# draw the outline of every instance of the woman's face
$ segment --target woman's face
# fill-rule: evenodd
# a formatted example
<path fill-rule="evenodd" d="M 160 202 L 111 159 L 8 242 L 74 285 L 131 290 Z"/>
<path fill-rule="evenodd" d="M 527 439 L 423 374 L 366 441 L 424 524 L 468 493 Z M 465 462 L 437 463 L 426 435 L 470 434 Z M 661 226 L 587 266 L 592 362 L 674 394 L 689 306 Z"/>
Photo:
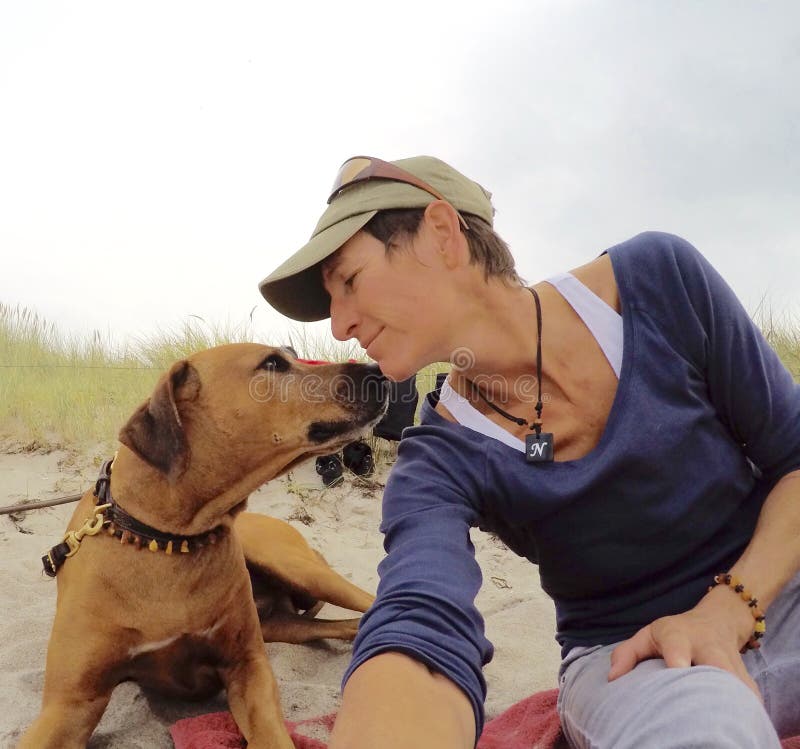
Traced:
<path fill-rule="evenodd" d="M 383 373 L 392 380 L 405 379 L 432 362 L 448 356 L 437 333 L 446 308 L 443 304 L 443 292 L 447 285 L 446 270 L 435 247 L 435 238 L 423 222 L 414 240 L 406 240 L 388 254 L 383 243 L 363 231 L 358 232 L 323 264 L 323 282 L 331 298 L 331 326 L 334 337 L 342 341 L 356 338 L 369 357 L 379 365 Z"/>

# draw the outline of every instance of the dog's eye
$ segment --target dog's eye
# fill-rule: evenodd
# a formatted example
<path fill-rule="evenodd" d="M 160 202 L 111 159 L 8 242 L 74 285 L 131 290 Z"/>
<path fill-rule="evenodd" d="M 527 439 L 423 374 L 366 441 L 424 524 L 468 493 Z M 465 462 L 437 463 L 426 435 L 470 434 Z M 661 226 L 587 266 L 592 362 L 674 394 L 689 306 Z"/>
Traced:
<path fill-rule="evenodd" d="M 291 365 L 284 357 L 274 353 L 266 357 L 259 365 L 258 369 L 263 369 L 268 371 L 285 372 L 289 370 Z"/>

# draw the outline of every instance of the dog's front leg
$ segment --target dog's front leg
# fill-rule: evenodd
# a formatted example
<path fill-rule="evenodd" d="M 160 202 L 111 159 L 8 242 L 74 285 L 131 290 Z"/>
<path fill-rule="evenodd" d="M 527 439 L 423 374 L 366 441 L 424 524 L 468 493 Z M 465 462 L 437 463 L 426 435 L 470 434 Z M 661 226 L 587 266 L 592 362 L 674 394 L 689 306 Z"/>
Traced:
<path fill-rule="evenodd" d="M 244 655 L 228 669 L 222 671 L 221 675 L 226 684 L 228 701 L 231 712 L 240 730 L 247 740 L 249 749 L 294 749 L 294 745 L 286 730 L 281 708 L 279 692 L 276 681 L 261 642 L 258 649 Z"/>
<path fill-rule="evenodd" d="M 103 714 L 116 683 L 111 675 L 120 645 L 119 640 L 103 635 L 88 607 L 78 608 L 74 599 L 69 599 L 59 591 L 59 603 L 47 651 L 42 709 L 38 717 L 21 738 L 18 749 L 84 749 L 92 733 Z"/>
<path fill-rule="evenodd" d="M 111 692 L 91 698 L 83 698 L 74 694 L 70 695 L 62 693 L 46 696 L 39 716 L 23 735 L 16 749 L 84 749 L 95 727 L 101 718 L 111 696 Z"/>

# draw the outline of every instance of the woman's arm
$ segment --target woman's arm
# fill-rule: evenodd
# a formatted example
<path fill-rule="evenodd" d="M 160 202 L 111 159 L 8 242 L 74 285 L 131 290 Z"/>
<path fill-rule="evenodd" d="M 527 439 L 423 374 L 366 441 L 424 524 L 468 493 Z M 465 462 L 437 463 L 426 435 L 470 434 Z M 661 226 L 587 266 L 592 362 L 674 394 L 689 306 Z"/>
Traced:
<path fill-rule="evenodd" d="M 683 614 L 658 619 L 618 646 L 612 654 L 609 680 L 613 680 L 629 672 L 639 661 L 662 656 L 668 666 L 685 668 L 694 665 L 709 665 L 719 667 L 736 675 L 758 694 L 758 689 L 746 670 L 739 651 L 753 633 L 754 619 L 746 603 L 727 586 L 718 585 L 702 598 L 695 608 Z M 765 501 L 753 538 L 730 572 L 743 582 L 749 591 L 758 598 L 760 608 L 767 612 L 767 633 L 769 629 L 768 608 L 783 588 L 800 570 L 800 470 L 791 472 L 777 482 Z"/>
<path fill-rule="evenodd" d="M 475 720 L 469 699 L 453 682 L 417 661 L 400 653 L 387 652 L 376 656 L 361 665 L 350 677 L 343 693 L 343 701 L 330 742 L 330 749 L 463 749 L 472 749 L 475 742 Z"/>
<path fill-rule="evenodd" d="M 765 610 L 778 595 L 783 587 L 800 571 L 800 470 L 787 474 L 775 485 L 765 501 L 753 538 L 730 572 L 747 583 L 747 587 L 758 597 L 760 607 Z M 742 601 L 733 595 L 734 600 Z"/>
<path fill-rule="evenodd" d="M 450 429 L 429 425 L 410 428 L 404 436 L 384 492 L 381 529 L 387 554 L 377 567 L 380 577 L 375 604 L 363 615 L 353 649 L 353 658 L 344 676 L 343 705 L 333 735 L 332 747 L 356 747 L 450 748 L 473 747 L 482 726 L 485 689 L 482 668 L 492 657 L 492 646 L 485 638 L 483 620 L 473 603 L 481 585 L 481 574 L 470 538 L 470 528 L 476 524 L 485 473 L 483 447 L 467 434 L 452 434 Z"/>
<path fill-rule="evenodd" d="M 731 570 L 713 570 L 708 574 L 731 572 L 759 599 L 760 608 L 765 610 L 800 567 L 800 388 L 725 281 L 700 253 L 682 239 L 668 235 L 653 235 L 651 257 L 653 285 L 647 293 L 658 293 L 661 276 L 679 274 L 683 295 L 674 293 L 670 309 L 676 314 L 661 321 L 677 346 L 706 379 L 710 402 L 728 433 L 758 470 L 759 480 L 772 486 L 748 546 Z M 663 656 L 668 666 L 713 665 L 735 673 L 757 693 L 738 651 L 753 633 L 754 619 L 747 605 L 725 585 L 716 586 L 689 612 L 656 620 L 614 650 L 609 678 L 618 678 L 646 658 Z M 714 453 L 707 455 L 711 467 Z"/>

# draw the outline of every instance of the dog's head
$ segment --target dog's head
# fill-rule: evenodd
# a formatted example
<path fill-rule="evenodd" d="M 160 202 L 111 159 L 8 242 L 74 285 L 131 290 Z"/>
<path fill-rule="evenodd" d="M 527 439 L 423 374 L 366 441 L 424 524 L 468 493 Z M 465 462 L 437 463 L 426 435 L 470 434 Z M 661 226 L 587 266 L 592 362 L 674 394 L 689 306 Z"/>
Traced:
<path fill-rule="evenodd" d="M 375 365 L 345 364 L 308 365 L 299 361 L 286 349 L 247 343 L 227 345 L 205 350 L 175 364 L 160 379 L 151 397 L 141 405 L 118 435 L 121 442 L 175 483 L 191 472 L 217 490 L 226 490 L 237 477 L 252 476 L 257 485 L 281 473 L 296 462 L 310 456 L 331 453 L 374 426 L 386 411 L 388 393 L 386 380 Z"/>

